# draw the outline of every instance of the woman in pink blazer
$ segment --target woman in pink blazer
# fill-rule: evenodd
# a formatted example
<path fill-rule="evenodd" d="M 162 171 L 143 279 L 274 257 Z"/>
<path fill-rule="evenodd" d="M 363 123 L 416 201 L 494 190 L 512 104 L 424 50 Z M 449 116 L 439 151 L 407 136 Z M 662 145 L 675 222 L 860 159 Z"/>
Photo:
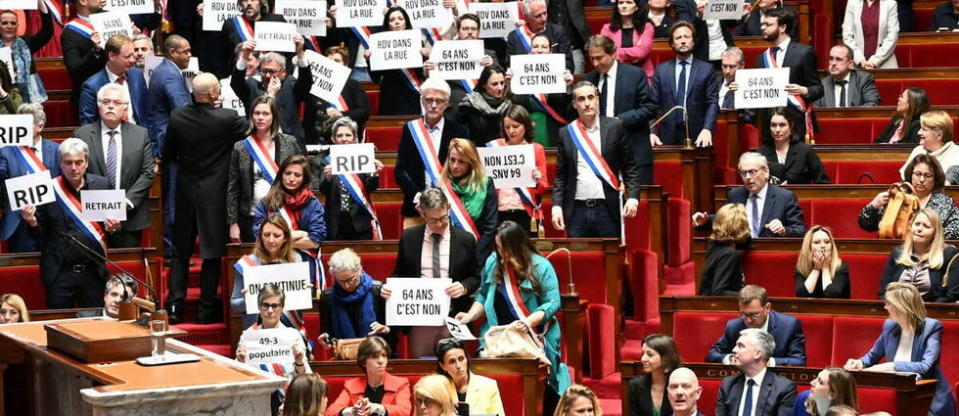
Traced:
<path fill-rule="evenodd" d="M 611 22 L 604 25 L 601 30 L 601 34 L 612 39 L 617 48 L 616 55 L 617 61 L 642 67 L 646 73 L 648 81 L 652 80 L 654 65 L 649 57 L 653 44 L 654 26 L 646 19 L 646 13 L 638 7 L 636 0 L 618 0 L 613 11 Z"/>

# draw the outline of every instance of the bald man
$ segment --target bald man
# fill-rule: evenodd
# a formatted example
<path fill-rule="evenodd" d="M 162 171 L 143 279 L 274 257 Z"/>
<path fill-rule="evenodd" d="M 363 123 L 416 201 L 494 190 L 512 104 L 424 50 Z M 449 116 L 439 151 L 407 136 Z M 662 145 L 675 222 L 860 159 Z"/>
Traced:
<path fill-rule="evenodd" d="M 201 297 L 197 319 L 202 325 L 222 321 L 221 303 L 216 297 L 221 259 L 224 255 L 228 236 L 228 226 L 226 222 L 226 186 L 230 156 L 234 143 L 245 138 L 249 123 L 232 110 L 219 108 L 214 105 L 220 97 L 220 83 L 212 73 L 200 73 L 193 80 L 194 104 L 174 109 L 171 114 L 163 150 L 163 161 L 178 164 L 175 203 L 175 218 L 173 240 L 173 256 L 167 303 L 171 320 L 182 321 L 183 304 L 186 294 L 189 259 L 194 249 L 194 241 L 200 236 L 200 253 L 203 260 L 201 271 Z"/>
<path fill-rule="evenodd" d="M 680 367 L 673 371 L 669 378 L 667 387 L 668 399 L 673 411 L 673 416 L 697 416 L 702 414 L 698 412 L 697 404 L 702 392 L 702 387 L 699 385 L 697 377 L 693 371 L 684 367 Z"/>

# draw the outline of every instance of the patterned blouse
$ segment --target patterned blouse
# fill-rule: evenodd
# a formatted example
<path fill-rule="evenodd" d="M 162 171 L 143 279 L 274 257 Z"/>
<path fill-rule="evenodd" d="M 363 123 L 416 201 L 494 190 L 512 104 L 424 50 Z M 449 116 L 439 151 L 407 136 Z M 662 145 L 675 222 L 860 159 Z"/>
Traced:
<path fill-rule="evenodd" d="M 951 197 L 941 192 L 935 192 L 931 196 L 926 206 L 938 213 L 942 222 L 944 231 L 944 235 L 947 240 L 955 240 L 959 239 L 959 209 Z M 859 225 L 862 230 L 873 232 L 878 230 L 880 221 L 883 216 L 885 207 L 881 208 L 874 208 L 871 204 L 867 204 L 862 210 L 858 220 Z"/>

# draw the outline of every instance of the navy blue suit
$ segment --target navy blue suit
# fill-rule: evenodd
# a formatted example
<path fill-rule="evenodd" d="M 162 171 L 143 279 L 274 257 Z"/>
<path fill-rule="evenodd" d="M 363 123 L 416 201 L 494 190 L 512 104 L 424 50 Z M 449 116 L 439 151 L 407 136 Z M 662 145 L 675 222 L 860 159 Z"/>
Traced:
<path fill-rule="evenodd" d="M 769 184 L 761 218 L 761 224 L 765 225 L 775 219 L 780 220 L 786 231 L 781 237 L 794 237 L 799 238 L 804 236 L 806 229 L 802 211 L 795 196 L 791 191 Z M 750 194 L 745 187 L 736 187 L 729 192 L 727 203 L 737 203 L 746 205 Z M 768 229 L 764 227 L 758 237 L 779 237 Z"/>
<path fill-rule="evenodd" d="M 805 337 L 802 327 L 801 321 L 787 314 L 770 311 L 767 319 L 769 320 L 768 331 L 774 338 L 776 346 L 773 356 L 776 366 L 806 366 Z M 724 356 L 731 353 L 740 335 L 741 331 L 747 328 L 745 322 L 740 316 L 728 321 L 723 335 L 710 350 L 705 358 L 707 362 L 721 363 Z"/>
<path fill-rule="evenodd" d="M 718 93 L 720 85 L 715 74 L 714 67 L 706 61 L 690 58 L 691 64 L 687 69 L 688 86 L 686 92 L 685 106 L 688 114 L 687 119 L 689 136 L 694 142 L 701 130 L 706 129 L 711 131 L 715 129 L 717 117 L 719 112 Z M 655 70 L 652 83 L 652 99 L 659 107 L 664 112 L 678 105 L 683 106 L 682 98 L 678 97 L 676 73 L 677 59 L 671 59 L 658 65 Z M 677 110 L 660 124 L 658 134 L 662 143 L 666 145 L 683 145 L 686 136 L 686 132 L 682 125 L 683 119 L 682 112 Z"/>
<path fill-rule="evenodd" d="M 895 361 L 894 370 L 898 372 L 910 372 L 919 374 L 921 379 L 937 379 L 936 393 L 929 410 L 929 415 L 946 416 L 952 416 L 956 414 L 956 402 L 950 389 L 950 384 L 946 379 L 939 365 L 943 326 L 940 321 L 930 318 L 925 318 L 922 326 L 918 328 L 913 342 L 910 361 Z M 899 324 L 889 318 L 884 322 L 881 334 L 870 351 L 860 358 L 865 368 L 877 364 L 884 358 L 888 361 L 894 360 L 900 342 L 901 330 Z"/>
<path fill-rule="evenodd" d="M 775 373 L 767 368 L 759 389 L 758 396 L 755 400 L 754 415 L 759 416 L 792 416 L 796 397 L 796 387 L 794 382 Z M 744 392 L 746 376 L 741 373 L 737 375 L 724 378 L 717 397 L 715 416 L 737 416 L 740 412 L 739 406 Z"/>
<path fill-rule="evenodd" d="M 2 147 L 0 151 L 0 215 L 0 240 L 7 240 L 9 245 L 9 252 L 27 252 L 38 251 L 37 241 L 27 232 L 27 226 L 22 220 L 19 211 L 13 212 L 9 211 L 10 205 L 7 198 L 7 193 L 4 180 L 29 174 L 18 153 L 20 151 L 15 147 Z M 42 161 L 49 171 L 52 178 L 60 175 L 58 159 L 58 143 L 44 138 L 41 142 Z"/>
<path fill-rule="evenodd" d="M 159 156 L 160 152 L 165 141 L 166 129 L 173 109 L 186 106 L 193 102 L 185 80 L 179 68 L 170 59 L 164 59 L 162 63 L 156 67 L 152 73 L 145 108 L 146 112 L 140 124 L 148 130 L 155 156 Z"/>
<path fill-rule="evenodd" d="M 79 113 L 79 124 L 84 125 L 99 121 L 99 114 L 97 102 L 97 93 L 101 87 L 110 82 L 107 70 L 103 69 L 92 76 L 84 82 L 81 88 L 78 105 Z M 126 74 L 126 82 L 129 86 L 131 105 L 126 109 L 132 112 L 133 118 L 139 125 L 143 123 L 142 118 L 146 115 L 145 107 L 147 92 L 147 87 L 142 70 L 132 67 Z"/>

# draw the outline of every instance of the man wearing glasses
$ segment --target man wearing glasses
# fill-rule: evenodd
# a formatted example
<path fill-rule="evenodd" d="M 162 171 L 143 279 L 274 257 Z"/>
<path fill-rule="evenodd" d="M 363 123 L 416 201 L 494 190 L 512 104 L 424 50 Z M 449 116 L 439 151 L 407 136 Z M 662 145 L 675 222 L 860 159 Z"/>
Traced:
<path fill-rule="evenodd" d="M 133 41 L 125 35 L 119 34 L 109 38 L 106 43 L 107 60 L 104 69 L 93 75 L 82 84 L 78 103 L 79 115 L 79 121 L 82 126 L 99 120 L 97 94 L 102 86 L 109 83 L 116 83 L 126 89 L 130 104 L 125 119 L 132 123 L 145 125 L 147 89 L 143 71 L 134 67 L 135 61 Z"/>
<path fill-rule="evenodd" d="M 775 341 L 775 348 L 766 365 L 771 366 L 806 366 L 805 338 L 801 321 L 789 315 L 771 310 L 771 304 L 768 300 L 766 291 L 763 287 L 755 285 L 747 285 L 742 288 L 739 293 L 740 316 L 727 321 L 724 334 L 707 353 L 706 361 L 715 363 L 736 364 L 730 361 L 734 355 L 734 348 L 742 330 L 749 328 L 761 329 L 771 335 Z"/>
<path fill-rule="evenodd" d="M 751 237 L 801 237 L 807 232 L 803 217 L 803 213 L 794 194 L 790 191 L 768 183 L 769 179 L 769 171 L 767 159 L 761 154 L 754 152 L 746 152 L 741 155 L 738 167 L 743 186 L 732 189 L 729 193 L 727 203 L 736 203 L 745 205 L 750 226 Z M 698 212 L 692 215 L 693 226 L 699 227 L 709 225 L 712 217 L 705 212 Z"/>

